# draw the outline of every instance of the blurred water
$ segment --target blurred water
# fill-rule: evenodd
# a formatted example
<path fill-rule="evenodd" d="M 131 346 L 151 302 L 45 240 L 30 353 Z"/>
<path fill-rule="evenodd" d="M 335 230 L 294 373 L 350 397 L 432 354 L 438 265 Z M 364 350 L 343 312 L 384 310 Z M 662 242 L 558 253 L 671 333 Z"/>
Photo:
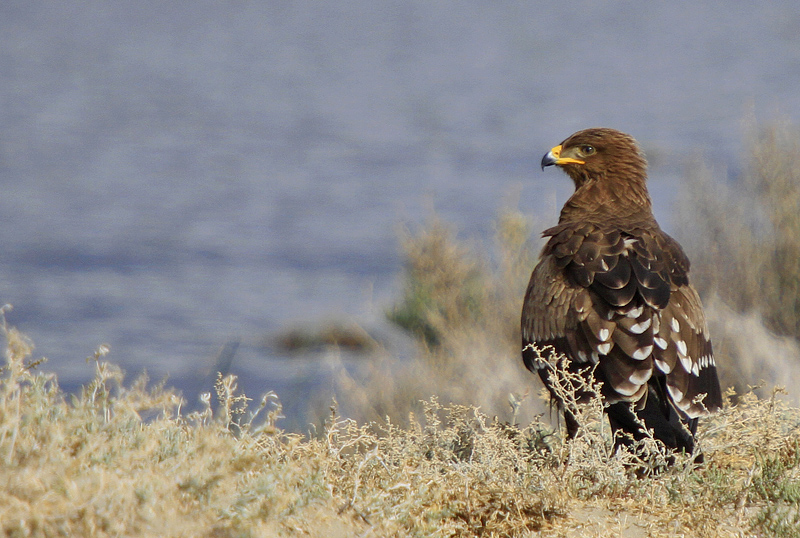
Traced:
<path fill-rule="evenodd" d="M 250 389 L 276 389 L 291 408 L 313 391 L 330 391 L 329 376 L 342 362 L 296 362 L 259 347 L 264 337 L 292 323 L 350 316 L 374 326 L 395 294 L 400 265 L 397 226 L 422 220 L 432 206 L 469 236 L 490 237 L 492 218 L 510 196 L 529 212 L 552 220 L 571 189 L 563 175 L 539 172 L 538 161 L 546 150 L 577 129 L 601 124 L 634 133 L 648 151 L 657 216 L 669 231 L 673 191 L 690 158 L 702 153 L 710 162 L 733 168 L 741 165 L 742 122 L 753 110 L 762 119 L 800 116 L 800 10 L 795 2 L 678 2 L 644 7 L 641 3 L 580 1 L 572 4 L 529 2 L 366 1 L 315 3 L 283 1 L 159 2 L 148 0 L 130 3 L 92 1 L 65 3 L 5 1 L 0 9 L 0 301 L 15 304 L 8 320 L 32 337 L 65 386 L 74 387 L 92 374 L 83 360 L 98 344 L 109 343 L 113 360 L 132 373 L 145 368 L 156 378 L 169 372 L 172 382 L 190 393 L 202 385 L 219 347 L 234 336 L 243 338 L 234 366 Z"/>

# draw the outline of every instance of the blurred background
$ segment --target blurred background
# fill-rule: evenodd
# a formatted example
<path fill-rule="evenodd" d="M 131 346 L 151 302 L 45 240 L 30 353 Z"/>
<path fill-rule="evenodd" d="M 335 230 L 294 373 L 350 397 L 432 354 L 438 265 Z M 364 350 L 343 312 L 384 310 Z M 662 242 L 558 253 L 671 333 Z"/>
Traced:
<path fill-rule="evenodd" d="M 537 2 L 364 1 L 323 3 L 280 1 L 103 2 L 50 3 L 9 0 L 0 7 L 0 302 L 14 304 L 7 321 L 30 336 L 63 387 L 73 391 L 94 374 L 86 360 L 101 343 L 110 345 L 110 358 L 132 376 L 144 370 L 181 390 L 190 403 L 211 386 L 216 367 L 235 373 L 248 394 L 275 390 L 283 402 L 288 428 L 304 429 L 308 401 L 330 402 L 342 373 L 356 381 L 363 354 L 338 346 L 296 344 L 305 328 L 337 323 L 363 329 L 384 355 L 410 361 L 419 347 L 385 316 L 405 292 L 403 236 L 435 215 L 454 226 L 458 238 L 490 242 L 497 232 L 497 215 L 508 206 L 530 216 L 533 249 L 539 231 L 553 223 L 572 186 L 563 173 L 538 169 L 542 154 L 576 130 L 597 125 L 632 133 L 647 151 L 656 215 L 665 231 L 677 234 L 681 182 L 700 160 L 724 182 L 743 173 L 747 118 L 797 120 L 800 112 L 800 10 L 794 1 L 641 3 L 581 1 L 570 4 Z M 486 369 L 520 360 L 506 348 L 479 361 Z M 538 380 L 520 375 L 519 383 L 538 391 Z"/>

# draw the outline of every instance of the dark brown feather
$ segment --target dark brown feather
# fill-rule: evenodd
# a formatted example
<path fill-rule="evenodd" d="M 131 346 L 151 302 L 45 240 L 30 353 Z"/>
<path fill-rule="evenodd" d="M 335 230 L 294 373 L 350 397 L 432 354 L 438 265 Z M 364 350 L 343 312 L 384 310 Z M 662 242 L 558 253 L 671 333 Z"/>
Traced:
<path fill-rule="evenodd" d="M 660 408 L 666 416 L 656 421 L 661 428 L 680 423 L 668 415 L 674 413 L 687 422 L 721 407 L 722 401 L 713 354 L 700 299 L 688 280 L 689 262 L 678 243 L 661 230 L 653 217 L 646 187 L 646 162 L 632 137 L 609 129 L 591 129 L 577 133 L 561 143 L 561 156 L 569 155 L 571 160 L 560 165 L 575 182 L 576 190 L 564 206 L 558 225 L 543 232 L 548 239 L 526 291 L 522 314 L 523 358 L 528 369 L 538 372 L 548 389 L 555 382 L 545 364 L 559 356 L 567 356 L 572 370 L 604 382 L 602 393 L 606 403 L 633 402 L 651 418 L 653 410 Z M 687 448 L 686 437 L 678 432 L 659 432 L 658 438 L 680 439 L 680 448 Z M 611 424 L 626 424 L 630 421 L 619 411 Z M 589 144 L 597 151 L 585 157 L 579 152 Z M 648 396 L 659 400 L 658 406 L 644 405 Z M 546 350 L 537 354 L 533 347 Z"/>

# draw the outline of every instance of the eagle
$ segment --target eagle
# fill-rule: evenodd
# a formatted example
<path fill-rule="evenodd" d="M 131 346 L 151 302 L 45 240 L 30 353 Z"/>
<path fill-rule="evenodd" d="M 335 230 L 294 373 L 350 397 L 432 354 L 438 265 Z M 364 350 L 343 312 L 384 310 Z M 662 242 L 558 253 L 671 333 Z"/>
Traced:
<path fill-rule="evenodd" d="M 547 241 L 531 276 L 524 299 L 521 320 L 523 361 L 528 370 L 538 373 L 554 401 L 563 412 L 568 438 L 575 438 L 581 425 L 556 386 L 579 379 L 587 383 L 576 391 L 576 403 L 583 404 L 592 396 L 585 386 L 597 385 L 615 438 L 615 448 L 652 436 L 670 449 L 693 453 L 698 418 L 722 407 L 722 397 L 711 342 L 699 294 L 689 282 L 690 262 L 678 242 L 661 230 L 654 217 L 647 187 L 647 161 L 634 137 L 613 129 L 595 128 L 578 131 L 553 148 L 542 158 L 541 167 L 558 166 L 574 181 L 575 190 L 562 209 L 557 225 L 542 232 Z"/>

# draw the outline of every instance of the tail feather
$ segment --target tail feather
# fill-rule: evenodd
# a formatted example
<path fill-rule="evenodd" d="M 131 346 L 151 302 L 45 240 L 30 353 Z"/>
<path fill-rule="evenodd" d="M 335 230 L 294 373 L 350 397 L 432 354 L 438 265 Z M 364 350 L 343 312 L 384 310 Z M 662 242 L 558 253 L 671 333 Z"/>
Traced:
<path fill-rule="evenodd" d="M 652 432 L 652 436 L 663 443 L 667 448 L 692 454 L 695 447 L 694 435 L 697 427 L 697 418 L 685 422 L 681 419 L 677 412 L 663 395 L 659 395 L 658 387 L 651 383 L 644 407 L 634 411 L 629 403 L 621 402 L 610 405 L 607 409 L 608 416 L 615 439 L 615 447 L 628 446 L 649 436 L 642 428 L 641 423 Z M 702 462 L 702 456 L 698 456 L 697 463 Z"/>

